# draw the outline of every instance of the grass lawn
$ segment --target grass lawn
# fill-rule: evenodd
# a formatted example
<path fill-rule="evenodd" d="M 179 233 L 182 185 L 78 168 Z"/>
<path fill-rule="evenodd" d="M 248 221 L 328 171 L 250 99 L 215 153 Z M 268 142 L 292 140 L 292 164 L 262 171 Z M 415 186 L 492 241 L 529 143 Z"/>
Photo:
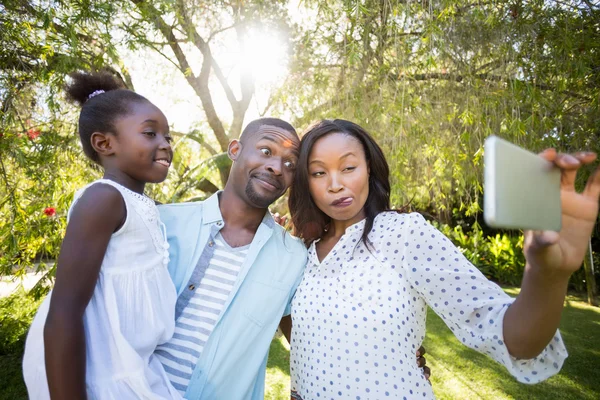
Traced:
<path fill-rule="evenodd" d="M 559 374 L 548 380 L 537 385 L 524 385 L 519 383 L 507 373 L 504 368 L 490 359 L 460 344 L 443 322 L 436 314 L 429 310 L 427 321 L 427 334 L 424 344 L 427 351 L 427 363 L 432 369 L 432 382 L 437 399 L 588 399 L 600 399 L 600 308 L 592 307 L 574 297 L 568 296 L 561 324 L 561 332 L 570 355 Z M 268 366 L 266 388 L 266 399 L 289 399 L 289 353 L 286 339 L 273 339 Z M 504 289 L 509 294 L 516 296 L 518 289 Z"/>
<path fill-rule="evenodd" d="M 561 323 L 561 333 L 568 349 L 569 355 L 560 373 L 548 380 L 536 385 L 524 385 L 519 383 L 509 375 L 503 367 L 484 356 L 461 345 L 439 317 L 429 310 L 428 318 L 427 335 L 424 345 L 429 353 L 427 358 L 428 364 L 432 369 L 432 381 L 437 399 L 600 399 L 600 310 L 569 296 Z M 518 294 L 518 289 L 505 289 L 510 295 Z"/>
<path fill-rule="evenodd" d="M 600 308 L 592 307 L 574 297 L 569 296 L 564 310 L 561 331 L 570 355 L 566 361 L 560 374 L 538 385 L 530 386 L 519 384 L 499 365 L 490 359 L 463 346 L 457 341 L 439 317 L 429 311 L 427 336 L 424 344 L 428 352 L 427 363 L 432 369 L 432 382 L 437 399 L 600 399 Z M 289 348 L 285 339 L 281 338 L 272 341 L 268 365 L 265 398 L 269 400 L 289 399 Z M 21 375 L 20 354 L 0 354 L 0 399 L 21 400 L 27 398 Z M 505 289 L 510 295 L 517 295 L 518 289 Z"/>

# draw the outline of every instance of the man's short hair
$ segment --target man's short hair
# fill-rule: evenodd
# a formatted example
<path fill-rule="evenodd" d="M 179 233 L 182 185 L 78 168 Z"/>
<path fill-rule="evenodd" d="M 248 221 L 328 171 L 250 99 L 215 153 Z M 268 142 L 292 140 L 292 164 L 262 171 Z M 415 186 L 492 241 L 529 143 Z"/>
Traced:
<path fill-rule="evenodd" d="M 243 131 L 240 136 L 240 142 L 257 132 L 261 127 L 266 125 L 273 126 L 280 128 L 294 134 L 294 135 L 298 136 L 296 131 L 293 126 L 289 123 L 285 121 L 278 118 L 260 118 L 250 122 Z"/>

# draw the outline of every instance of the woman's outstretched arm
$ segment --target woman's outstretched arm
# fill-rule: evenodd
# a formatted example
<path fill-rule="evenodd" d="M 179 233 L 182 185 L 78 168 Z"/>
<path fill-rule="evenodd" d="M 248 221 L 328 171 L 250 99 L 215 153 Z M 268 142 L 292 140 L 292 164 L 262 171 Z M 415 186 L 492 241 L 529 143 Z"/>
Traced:
<path fill-rule="evenodd" d="M 574 155 L 558 154 L 553 149 L 543 152 L 542 156 L 560 168 L 562 173 L 561 184 L 562 227 L 560 232 L 546 231 L 526 231 L 524 250 L 527 261 L 519 296 L 507 310 L 504 318 L 503 329 L 505 343 L 511 355 L 517 358 L 528 359 L 536 356 L 548 345 L 558 328 L 569 281 L 571 274 L 581 267 L 598 214 L 598 201 L 600 194 L 600 175 L 597 170 L 589 179 L 583 193 L 577 193 L 574 186 L 577 172 L 581 166 L 593 162 L 597 156 L 592 153 L 579 153 Z"/>

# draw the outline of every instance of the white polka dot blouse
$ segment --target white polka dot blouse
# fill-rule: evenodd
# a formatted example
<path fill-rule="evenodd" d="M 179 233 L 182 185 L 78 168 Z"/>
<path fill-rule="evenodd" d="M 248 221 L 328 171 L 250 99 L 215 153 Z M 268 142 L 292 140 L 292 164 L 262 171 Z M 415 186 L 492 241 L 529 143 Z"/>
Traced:
<path fill-rule="evenodd" d="M 505 311 L 513 300 L 469 262 L 454 245 L 419 214 L 386 212 L 378 215 L 368 236 L 372 245 L 368 249 L 361 240 L 365 220 L 352 225 L 328 255 L 319 263 L 314 243 L 310 246 L 308 264 L 303 278 L 292 301 L 292 321 L 291 365 L 292 391 L 302 400 L 323 399 L 434 399 L 433 390 L 416 364 L 416 352 L 425 337 L 427 305 L 435 311 L 463 344 L 491 357 L 504 366 L 520 382 L 537 383 L 559 372 L 567 353 L 559 332 L 539 356 L 530 360 L 517 360 L 510 355 L 503 341 L 502 323 Z"/>

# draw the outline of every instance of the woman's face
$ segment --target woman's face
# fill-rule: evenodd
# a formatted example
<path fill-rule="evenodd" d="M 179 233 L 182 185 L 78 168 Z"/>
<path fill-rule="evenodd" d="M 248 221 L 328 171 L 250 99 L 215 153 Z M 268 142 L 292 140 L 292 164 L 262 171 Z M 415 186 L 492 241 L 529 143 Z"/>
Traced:
<path fill-rule="evenodd" d="M 357 139 L 350 135 L 341 133 L 331 133 L 317 140 L 311 149 L 308 160 L 309 186 L 310 193 L 318 208 L 333 220 L 350 222 L 351 225 L 365 218 L 363 208 L 369 193 L 369 170 L 363 146 Z"/>

